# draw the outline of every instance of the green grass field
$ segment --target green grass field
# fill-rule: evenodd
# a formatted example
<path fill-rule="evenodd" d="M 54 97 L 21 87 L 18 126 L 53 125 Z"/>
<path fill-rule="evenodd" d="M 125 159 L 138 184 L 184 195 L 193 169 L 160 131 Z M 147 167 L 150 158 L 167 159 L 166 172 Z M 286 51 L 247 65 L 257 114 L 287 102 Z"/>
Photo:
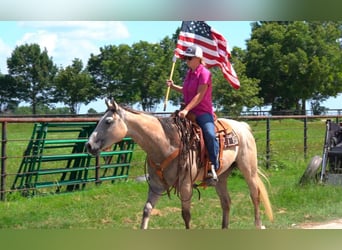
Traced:
<path fill-rule="evenodd" d="M 98 186 L 90 184 L 82 191 L 69 193 L 44 195 L 26 198 L 17 193 L 7 195 L 7 200 L 0 203 L 0 228 L 5 229 L 105 229 L 109 228 L 120 229 L 139 229 L 142 211 L 147 195 L 148 184 L 144 182 L 136 182 L 135 178 L 144 174 L 144 152 L 138 149 L 134 153 L 129 180 L 113 183 L 104 183 Z M 265 121 L 252 121 L 248 122 L 253 129 L 258 146 L 259 156 L 259 165 L 267 175 L 270 183 L 267 187 L 273 208 L 275 219 L 271 224 L 263 214 L 263 221 L 267 228 L 274 229 L 283 229 L 294 228 L 303 222 L 318 222 L 342 217 L 342 188 L 338 186 L 319 185 L 314 183 L 304 186 L 297 184 L 312 156 L 321 154 L 324 140 L 324 121 L 310 121 L 308 125 L 308 150 L 306 160 L 303 151 L 303 122 L 289 119 L 272 121 L 271 126 L 271 160 L 269 169 L 265 169 Z M 232 203 L 230 217 L 230 229 L 254 229 L 253 209 L 245 181 L 238 171 L 234 171 L 228 182 Z M 200 189 L 201 200 L 195 190 L 192 200 L 192 227 L 197 229 L 220 228 L 221 222 L 221 208 L 214 188 Z M 166 195 L 162 197 L 153 213 L 149 228 L 156 229 L 184 229 L 180 208 L 180 200 L 176 195 L 172 195 L 170 200 Z M 8 139 L 15 140 L 14 145 L 8 147 L 8 155 L 21 155 L 27 144 L 23 139 L 31 137 L 32 125 L 28 124 L 9 124 Z M 11 160 L 7 171 L 15 173 L 21 160 L 19 156 Z"/>

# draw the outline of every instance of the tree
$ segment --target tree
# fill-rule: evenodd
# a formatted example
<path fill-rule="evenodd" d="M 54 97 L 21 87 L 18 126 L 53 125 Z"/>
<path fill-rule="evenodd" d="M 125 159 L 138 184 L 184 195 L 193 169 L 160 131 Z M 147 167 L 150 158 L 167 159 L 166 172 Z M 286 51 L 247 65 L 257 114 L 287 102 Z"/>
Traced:
<path fill-rule="evenodd" d="M 132 82 L 135 89 L 139 94 L 139 101 L 142 106 L 142 109 L 148 111 L 152 111 L 155 106 L 164 98 L 166 87 L 166 79 L 169 78 L 172 62 L 172 53 L 170 56 L 170 44 L 165 38 L 162 43 L 151 44 L 146 42 L 141 41 L 138 43 L 133 44 L 131 56 L 131 67 L 130 69 L 132 78 Z"/>
<path fill-rule="evenodd" d="M 130 73 L 130 58 L 131 48 L 127 45 L 123 44 L 118 46 L 111 45 L 100 48 L 100 54 L 97 55 L 91 54 L 89 61 L 88 59 L 87 69 L 93 79 L 96 92 L 98 97 L 114 97 L 118 103 L 122 103 L 133 104 L 137 99 L 137 93 L 132 85 Z"/>
<path fill-rule="evenodd" d="M 104 97 L 110 96 L 115 98 L 117 102 L 125 103 L 131 105 L 139 102 L 145 111 L 151 111 L 164 99 L 166 88 L 165 80 L 169 77 L 171 68 L 174 45 L 172 40 L 166 37 L 159 43 L 150 43 L 143 41 L 135 43 L 131 46 L 122 44 L 118 46 L 112 45 L 100 49 L 100 54 L 96 55 L 92 54 L 88 62 L 87 68 L 94 80 L 94 84 L 99 91 L 98 95 Z M 175 78 L 179 74 L 175 72 Z"/>
<path fill-rule="evenodd" d="M 2 113 L 8 111 L 13 111 L 18 105 L 20 101 L 20 100 L 16 94 L 23 91 L 20 90 L 20 86 L 17 85 L 15 80 L 9 75 L 4 75 L 0 74 L 0 113 Z"/>
<path fill-rule="evenodd" d="M 37 114 L 61 115 L 70 114 L 71 114 L 69 109 L 67 108 L 69 107 L 62 107 L 54 108 L 56 107 L 51 108 L 50 106 L 46 105 L 38 104 L 36 108 L 37 108 Z M 32 113 L 31 107 L 27 106 L 19 106 L 21 107 L 17 107 L 13 112 L 14 114 L 19 115 L 28 115 Z"/>
<path fill-rule="evenodd" d="M 212 70 L 213 74 L 213 100 L 216 107 L 216 112 L 221 112 L 232 116 L 236 116 L 240 114 L 243 108 L 251 108 L 259 106 L 263 103 L 263 99 L 258 97 L 258 93 L 260 89 L 259 85 L 259 80 L 252 78 L 248 78 L 246 75 L 246 67 L 245 62 L 246 52 L 238 47 L 234 47 L 232 53 L 232 63 L 235 70 L 238 76 L 241 86 L 239 90 L 234 90 L 224 77 L 220 69 L 216 68 Z"/>
<path fill-rule="evenodd" d="M 18 93 L 18 97 L 20 100 L 28 102 L 32 107 L 32 113 L 36 115 L 36 108 L 38 104 L 49 104 L 51 100 L 50 90 L 51 92 L 51 84 L 57 71 L 57 67 L 53 63 L 52 59 L 48 57 L 48 54 L 45 48 L 42 52 L 38 44 L 24 44 L 26 45 L 17 46 L 12 53 L 10 58 L 7 59 L 7 64 L 9 73 L 19 85 L 23 86 L 24 92 Z"/>
<path fill-rule="evenodd" d="M 89 110 L 88 108 L 87 114 L 97 114 L 97 111 L 95 109 L 91 108 Z"/>
<path fill-rule="evenodd" d="M 55 84 L 54 97 L 56 102 L 59 101 L 65 103 L 69 107 L 72 114 L 78 114 L 81 103 L 87 104 L 91 101 L 95 99 L 96 95 L 94 86 L 90 75 L 87 71 L 83 70 L 83 62 L 79 59 L 75 58 L 73 61 L 71 66 L 67 66 L 65 69 L 61 68 L 55 78 Z"/>
<path fill-rule="evenodd" d="M 342 79 L 342 63 L 340 38 L 341 38 L 341 22 L 311 22 L 297 21 L 295 22 L 257 22 L 253 24 L 252 33 L 251 37 L 247 42 L 246 70 L 248 77 L 260 79 L 260 84 L 261 90 L 259 96 L 264 98 L 265 104 L 271 104 L 274 111 L 284 110 L 302 110 L 303 113 L 306 108 L 305 104 L 306 100 L 318 97 L 325 98 L 329 96 L 335 96 L 342 91 L 342 86 L 340 83 Z"/>

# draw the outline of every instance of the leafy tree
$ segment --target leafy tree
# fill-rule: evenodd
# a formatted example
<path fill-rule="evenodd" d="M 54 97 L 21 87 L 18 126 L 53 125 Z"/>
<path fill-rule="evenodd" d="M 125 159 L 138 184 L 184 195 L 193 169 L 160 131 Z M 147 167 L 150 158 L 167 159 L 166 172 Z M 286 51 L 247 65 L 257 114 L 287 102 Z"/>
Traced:
<path fill-rule="evenodd" d="M 264 98 L 265 104 L 271 104 L 274 111 L 283 110 L 302 110 L 303 113 L 306 108 L 305 104 L 306 100 L 320 97 L 323 99 L 329 96 L 335 96 L 342 91 L 342 86 L 340 83 L 342 79 L 342 63 L 340 38 L 341 38 L 341 22 L 311 22 L 297 21 L 295 22 L 257 22 L 253 24 L 252 33 L 251 37 L 247 42 L 246 72 L 249 77 L 260 79 L 260 84 L 261 90 L 259 96 Z"/>
<path fill-rule="evenodd" d="M 18 105 L 20 101 L 19 97 L 18 99 L 17 97 L 17 93 L 20 92 L 20 86 L 17 85 L 15 80 L 9 75 L 4 75 L 0 74 L 0 113 L 8 111 L 13 111 Z"/>
<path fill-rule="evenodd" d="M 59 101 L 65 103 L 69 107 L 72 114 L 77 114 L 82 103 L 87 104 L 91 101 L 95 99 L 95 89 L 90 75 L 87 71 L 83 70 L 83 62 L 79 59 L 75 58 L 73 61 L 71 66 L 67 66 L 65 69 L 61 68 L 55 78 L 55 88 L 54 93 L 55 101 Z"/>
<path fill-rule="evenodd" d="M 17 93 L 17 97 L 22 101 L 25 101 L 31 104 L 33 114 L 36 114 L 36 108 L 38 104 L 46 104 L 50 103 L 51 99 L 50 93 L 52 85 L 51 84 L 57 71 L 57 67 L 53 63 L 52 59 L 48 57 L 48 54 L 45 48 L 42 52 L 38 44 L 24 44 L 26 45 L 17 46 L 12 53 L 10 58 L 7 59 L 7 64 L 9 73 L 21 87 L 22 85 L 24 90 L 25 91 Z"/>
<path fill-rule="evenodd" d="M 94 80 L 94 84 L 99 91 L 98 93 L 100 97 L 112 96 L 119 102 L 132 105 L 138 102 L 141 104 L 143 110 L 152 111 L 159 102 L 164 99 L 166 88 L 165 80 L 169 77 L 171 68 L 174 45 L 171 39 L 166 37 L 159 43 L 154 44 L 143 41 L 133 44 L 132 46 L 124 45 L 115 46 L 115 45 L 106 46 L 100 49 L 100 55 L 94 55 L 92 54 L 88 62 L 88 70 Z M 175 78 L 179 74 L 175 72 Z"/>
<path fill-rule="evenodd" d="M 50 105 L 44 105 L 40 104 L 38 105 L 37 106 L 37 114 L 42 114 L 47 115 L 45 114 L 54 115 L 63 115 L 70 114 L 70 111 L 68 107 L 65 107 L 51 108 Z M 13 113 L 17 115 L 27 115 L 31 114 L 31 107 L 27 106 L 20 106 L 15 109 Z"/>
<path fill-rule="evenodd" d="M 141 41 L 132 45 L 131 72 L 133 85 L 139 94 L 140 102 L 142 109 L 150 111 L 163 99 L 166 88 L 165 80 L 169 78 L 172 62 L 172 55 L 170 55 L 170 43 L 166 43 L 165 39 L 162 47 L 161 44 L 152 44 Z"/>
<path fill-rule="evenodd" d="M 130 74 L 130 66 L 131 58 L 130 60 L 131 47 L 125 44 L 117 46 L 111 45 L 100 48 L 100 54 L 97 55 L 91 54 L 89 61 L 88 59 L 87 69 L 94 81 L 94 84 L 98 97 L 114 97 L 116 101 L 122 103 L 133 104 L 138 98 L 137 93 L 132 85 L 132 80 Z"/>
<path fill-rule="evenodd" d="M 97 114 L 98 113 L 95 109 L 91 108 L 89 109 L 88 109 L 87 113 L 90 114 Z"/>
<path fill-rule="evenodd" d="M 232 116 L 236 116 L 240 114 L 243 108 L 251 108 L 259 106 L 263 103 L 263 99 L 258 97 L 258 93 L 260 89 L 259 85 L 259 80 L 252 78 L 248 78 L 246 75 L 245 57 L 246 52 L 238 47 L 234 47 L 232 53 L 232 63 L 235 70 L 239 78 L 241 86 L 239 90 L 234 90 L 224 77 L 220 69 L 216 68 L 212 70 L 213 74 L 213 100 L 217 109 L 216 113 L 221 112 Z"/>

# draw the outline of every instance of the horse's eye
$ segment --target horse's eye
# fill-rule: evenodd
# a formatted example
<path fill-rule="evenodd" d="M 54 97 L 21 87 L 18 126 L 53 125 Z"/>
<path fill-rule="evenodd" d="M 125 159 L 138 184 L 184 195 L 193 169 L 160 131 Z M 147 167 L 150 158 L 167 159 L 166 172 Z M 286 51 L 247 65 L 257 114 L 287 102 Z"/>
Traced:
<path fill-rule="evenodd" d="M 106 121 L 106 124 L 111 124 L 113 122 L 113 118 L 111 117 L 107 117 L 105 121 Z"/>

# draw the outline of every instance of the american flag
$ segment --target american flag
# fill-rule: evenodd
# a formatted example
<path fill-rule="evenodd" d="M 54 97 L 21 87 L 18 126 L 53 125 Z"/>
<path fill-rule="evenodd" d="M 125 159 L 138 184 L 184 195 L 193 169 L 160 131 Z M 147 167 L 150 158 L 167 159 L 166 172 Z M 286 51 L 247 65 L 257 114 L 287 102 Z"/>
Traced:
<path fill-rule="evenodd" d="M 203 51 L 203 58 L 208 68 L 216 66 L 220 67 L 223 74 L 226 80 L 231 84 L 233 88 L 238 89 L 240 88 L 240 83 L 235 71 L 232 66 L 229 60 L 230 54 L 227 43 L 224 37 L 213 29 L 207 24 L 203 21 L 183 21 L 179 35 L 175 52 L 175 56 L 179 58 L 183 59 L 183 55 L 187 47 L 193 45 L 197 45 L 201 47 Z"/>

